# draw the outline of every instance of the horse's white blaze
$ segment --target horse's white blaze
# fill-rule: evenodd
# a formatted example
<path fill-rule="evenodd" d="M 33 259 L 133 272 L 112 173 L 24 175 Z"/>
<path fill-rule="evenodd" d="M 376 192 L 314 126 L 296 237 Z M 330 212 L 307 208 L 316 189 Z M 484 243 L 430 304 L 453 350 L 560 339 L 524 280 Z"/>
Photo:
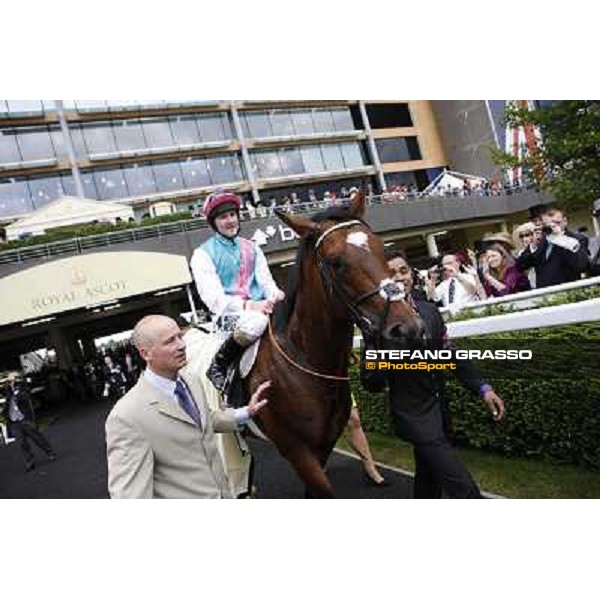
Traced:
<path fill-rule="evenodd" d="M 347 239 L 347 243 L 351 244 L 355 246 L 363 249 L 369 252 L 370 250 L 368 243 L 368 235 L 364 232 L 359 231 L 357 232 L 353 232 L 348 234 Z"/>

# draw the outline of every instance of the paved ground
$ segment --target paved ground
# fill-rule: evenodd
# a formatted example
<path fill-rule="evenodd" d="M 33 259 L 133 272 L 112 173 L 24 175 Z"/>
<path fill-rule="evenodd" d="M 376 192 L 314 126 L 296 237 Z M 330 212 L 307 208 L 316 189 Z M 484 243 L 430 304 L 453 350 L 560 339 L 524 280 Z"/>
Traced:
<path fill-rule="evenodd" d="M 24 461 L 17 441 L 0 449 L 0 498 L 108 498 L 104 432 L 104 421 L 111 407 L 105 403 L 64 409 L 44 432 L 60 457 L 56 462 L 49 462 L 36 447 L 37 468 L 29 473 L 24 473 Z M 410 498 L 411 479 L 404 475 L 389 471 L 382 472 L 393 485 L 386 488 L 378 488 L 366 485 L 363 480 L 361 464 L 355 459 L 335 452 L 327 469 L 338 498 Z M 271 444 L 257 440 L 250 443 L 255 460 L 255 482 L 259 491 L 258 498 L 304 498 L 303 486 L 289 465 L 277 452 Z"/>

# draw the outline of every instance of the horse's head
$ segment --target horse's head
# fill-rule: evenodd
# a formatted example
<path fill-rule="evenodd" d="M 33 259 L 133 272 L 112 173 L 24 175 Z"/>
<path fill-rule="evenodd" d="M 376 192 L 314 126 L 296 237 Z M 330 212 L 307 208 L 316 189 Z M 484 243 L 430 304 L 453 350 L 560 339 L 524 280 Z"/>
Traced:
<path fill-rule="evenodd" d="M 351 317 L 366 337 L 377 340 L 381 338 L 410 340 L 423 338 L 424 326 L 419 316 L 407 301 L 401 284 L 394 282 L 385 259 L 383 243 L 363 220 L 365 208 L 363 196 L 358 192 L 353 198 L 350 206 L 344 208 L 336 207 L 314 216 L 310 219 L 277 211 L 277 215 L 299 235 L 309 247 L 305 258 L 313 265 L 315 281 L 319 281 L 338 314 L 346 318 Z"/>

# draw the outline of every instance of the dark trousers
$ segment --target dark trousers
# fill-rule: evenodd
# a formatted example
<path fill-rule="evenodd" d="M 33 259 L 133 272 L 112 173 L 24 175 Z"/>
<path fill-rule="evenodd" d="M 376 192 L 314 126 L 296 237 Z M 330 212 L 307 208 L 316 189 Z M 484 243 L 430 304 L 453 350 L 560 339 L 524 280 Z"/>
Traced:
<path fill-rule="evenodd" d="M 50 444 L 44 435 L 40 432 L 35 423 L 28 420 L 11 423 L 12 432 L 20 439 L 22 451 L 26 461 L 29 464 L 34 462 L 34 455 L 29 442 L 30 439 L 42 450 L 48 455 L 52 455 L 54 452 Z"/>
<path fill-rule="evenodd" d="M 444 491 L 449 498 L 482 498 L 480 491 L 467 469 L 461 462 L 447 439 L 441 439 L 434 442 L 414 445 L 415 468 L 414 489 L 413 494 L 414 498 L 423 499 L 441 498 Z"/>

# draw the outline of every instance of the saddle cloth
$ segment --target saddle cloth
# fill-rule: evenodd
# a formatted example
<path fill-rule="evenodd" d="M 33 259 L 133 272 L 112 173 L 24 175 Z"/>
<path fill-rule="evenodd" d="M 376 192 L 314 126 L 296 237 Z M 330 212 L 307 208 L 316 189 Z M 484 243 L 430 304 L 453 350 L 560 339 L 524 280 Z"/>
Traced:
<path fill-rule="evenodd" d="M 206 373 L 217 351 L 227 336 L 221 333 L 208 333 L 195 329 L 190 329 L 184 336 L 188 361 L 185 371 L 191 377 L 195 378 L 200 384 L 204 392 L 207 403 L 212 410 L 216 410 L 224 408 L 219 392 L 206 377 Z M 247 492 L 251 484 L 250 477 L 251 456 L 247 445 L 240 433 L 217 434 L 217 444 L 229 481 L 232 494 L 235 497 Z M 245 378 L 250 371 L 256 359 L 260 339 L 246 350 L 241 361 L 244 366 L 239 368 Z"/>

